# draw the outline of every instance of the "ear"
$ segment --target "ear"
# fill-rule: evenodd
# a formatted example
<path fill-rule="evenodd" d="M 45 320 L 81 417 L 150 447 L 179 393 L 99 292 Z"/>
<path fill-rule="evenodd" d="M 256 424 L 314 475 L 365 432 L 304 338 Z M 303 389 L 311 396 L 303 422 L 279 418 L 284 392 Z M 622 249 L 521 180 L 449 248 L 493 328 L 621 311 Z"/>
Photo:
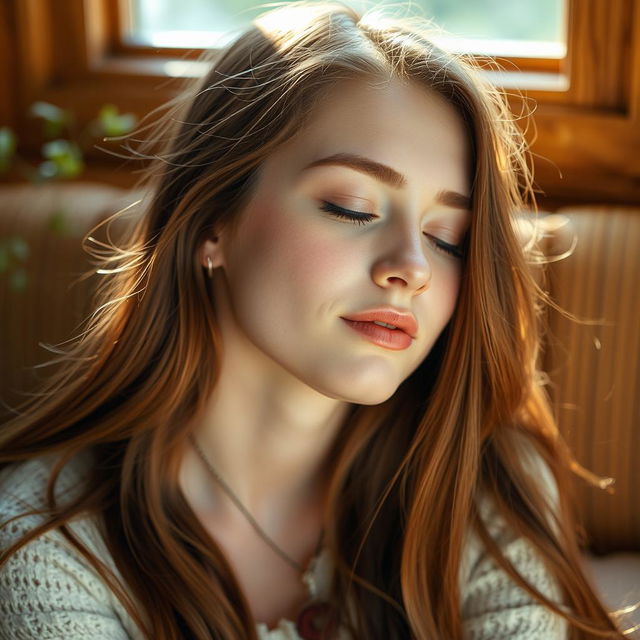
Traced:
<path fill-rule="evenodd" d="M 200 263 L 204 268 L 208 268 L 208 259 L 209 257 L 214 268 L 224 266 L 224 258 L 222 250 L 222 239 L 220 235 L 209 237 L 200 245 L 199 254 L 199 259 Z"/>

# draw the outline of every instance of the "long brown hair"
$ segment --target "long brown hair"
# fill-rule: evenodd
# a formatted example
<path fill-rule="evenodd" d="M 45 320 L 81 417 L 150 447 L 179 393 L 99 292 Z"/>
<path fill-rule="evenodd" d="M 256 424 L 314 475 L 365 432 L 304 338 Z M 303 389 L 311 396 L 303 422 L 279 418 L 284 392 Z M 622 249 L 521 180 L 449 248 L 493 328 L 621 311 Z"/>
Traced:
<path fill-rule="evenodd" d="M 571 460 L 555 425 L 537 365 L 541 328 L 538 304 L 545 294 L 536 284 L 514 224 L 516 213 L 535 203 L 525 145 L 502 96 L 485 81 L 470 60 L 444 52 L 433 43 L 430 22 L 420 17 L 391 18 L 372 11 L 363 15 L 340 3 L 297 2 L 264 15 L 212 59 L 208 73 L 169 105 L 165 113 L 136 132 L 153 131 L 141 145 L 127 150 L 150 163 L 140 183 L 147 192 L 124 246 L 83 246 L 100 261 L 103 280 L 97 289 L 95 311 L 64 357 L 58 374 L 2 428 L 0 466 L 47 454 L 60 454 L 49 480 L 49 519 L 3 554 L 3 562 L 18 548 L 50 528 L 58 527 L 109 583 L 149 640 L 224 638 L 230 640 L 257 638 L 249 607 L 223 553 L 200 524 L 178 488 L 178 468 L 188 434 L 186 426 L 203 407 L 216 384 L 221 341 L 215 308 L 196 249 L 217 227 L 234 224 L 252 192 L 255 175 L 265 158 L 304 126 L 327 87 L 344 78 L 404 78 L 443 95 L 456 108 L 468 129 L 473 161 L 472 222 L 467 237 L 461 287 L 455 313 L 422 365 L 383 404 L 351 407 L 332 450 L 326 539 L 336 570 L 331 592 L 334 604 L 353 603 L 352 631 L 357 638 L 453 640 L 463 637 L 458 577 L 466 530 L 475 530 L 493 557 L 533 597 L 571 622 L 572 638 L 623 637 L 583 573 L 569 494 Z M 532 543 L 562 590 L 564 606 L 554 603 L 519 575 L 491 538 L 476 505 L 479 492 L 492 497 L 509 527 Z M 101 566 L 64 525 L 76 515 L 95 514 L 125 585 Z M 81 495 L 68 504 L 55 506 L 52 488 L 61 469 L 71 458 L 90 449 L 96 459 Z M 524 438 L 550 468 L 558 487 L 558 508 L 527 471 L 518 450 Z"/>

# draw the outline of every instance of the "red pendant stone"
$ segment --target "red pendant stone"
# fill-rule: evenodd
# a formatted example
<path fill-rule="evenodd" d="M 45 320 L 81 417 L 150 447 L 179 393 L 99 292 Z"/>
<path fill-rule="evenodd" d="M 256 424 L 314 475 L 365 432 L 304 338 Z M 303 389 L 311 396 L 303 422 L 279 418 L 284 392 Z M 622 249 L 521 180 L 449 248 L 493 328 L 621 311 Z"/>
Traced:
<path fill-rule="evenodd" d="M 336 619 L 332 608 L 327 602 L 316 602 L 305 606 L 298 615 L 296 624 L 297 632 L 303 640 L 332 640 L 335 636 L 337 629 Z"/>

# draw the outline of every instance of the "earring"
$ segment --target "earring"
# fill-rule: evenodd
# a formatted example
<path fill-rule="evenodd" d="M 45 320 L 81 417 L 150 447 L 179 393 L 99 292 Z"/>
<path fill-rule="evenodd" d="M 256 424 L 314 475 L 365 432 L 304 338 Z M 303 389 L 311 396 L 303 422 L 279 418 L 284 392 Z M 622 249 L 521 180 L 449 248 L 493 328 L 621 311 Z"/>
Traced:
<path fill-rule="evenodd" d="M 207 256 L 207 261 L 208 265 L 207 270 L 208 268 L 208 277 L 211 278 L 213 277 L 213 265 L 210 256 Z"/>

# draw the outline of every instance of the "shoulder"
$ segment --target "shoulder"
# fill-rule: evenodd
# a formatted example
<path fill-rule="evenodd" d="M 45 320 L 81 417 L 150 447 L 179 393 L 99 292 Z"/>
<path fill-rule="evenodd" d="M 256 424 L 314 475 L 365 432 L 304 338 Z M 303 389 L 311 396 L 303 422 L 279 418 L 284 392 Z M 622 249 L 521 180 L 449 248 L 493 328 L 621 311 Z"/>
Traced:
<path fill-rule="evenodd" d="M 92 636 L 112 640 L 125 640 L 130 637 L 125 629 L 130 623 L 123 608 L 92 566 L 58 530 L 50 530 L 32 540 L 9 557 L 3 560 L 0 570 L 0 612 L 3 622 L 0 628 L 0 639 L 17 638 L 65 638 L 73 640 Z M 45 515 L 25 515 L 31 510 L 45 507 L 47 482 L 55 457 L 47 456 L 12 465 L 0 472 L 0 551 L 5 551 L 46 519 Z M 86 547 L 110 568 L 115 569 L 97 524 L 92 518 L 86 516 L 70 521 L 69 528 Z M 80 490 L 91 460 L 85 455 L 64 466 L 55 488 L 56 497 L 63 501 L 72 497 Z"/>
<path fill-rule="evenodd" d="M 10 513 L 20 513 L 29 509 L 45 507 L 46 501 L 46 487 L 53 465 L 57 458 L 53 453 L 18 463 L 11 464 L 0 471 L 0 508 L 3 514 Z M 66 496 L 71 497 L 73 492 L 77 490 L 88 470 L 91 460 L 89 452 L 72 459 L 62 470 L 56 485 L 56 497 L 64 498 Z"/>
<path fill-rule="evenodd" d="M 33 510 L 46 508 L 47 504 L 46 495 L 49 478 L 56 459 L 55 455 L 48 455 L 11 465 L 0 472 L 0 548 L 4 550 L 22 538 L 30 531 L 46 520 L 46 516 L 41 514 L 29 514 Z M 91 460 L 88 453 L 73 459 L 62 469 L 54 488 L 56 501 L 63 504 L 71 500 L 81 492 Z M 80 518 L 72 523 L 71 529 L 79 531 L 82 542 L 89 537 L 93 543 L 98 528 L 87 518 Z M 67 541 L 56 530 L 44 534 L 46 540 Z"/>
<path fill-rule="evenodd" d="M 567 637 L 567 624 L 565 620 L 536 601 L 507 574 L 486 550 L 483 544 L 473 531 L 468 531 L 461 562 L 460 577 L 461 605 L 465 640 L 500 639 L 512 638 L 535 640 L 559 640 Z M 489 498 L 484 495 L 479 502 L 479 511 L 489 533 L 504 555 L 527 582 L 555 602 L 562 603 L 561 591 L 556 581 L 546 567 L 544 560 L 536 549 L 528 540 L 517 535 L 509 528 Z M 557 506 L 557 488 L 553 475 L 541 457 L 530 444 L 522 442 L 522 456 L 529 473 L 537 480 L 553 506 Z"/>

